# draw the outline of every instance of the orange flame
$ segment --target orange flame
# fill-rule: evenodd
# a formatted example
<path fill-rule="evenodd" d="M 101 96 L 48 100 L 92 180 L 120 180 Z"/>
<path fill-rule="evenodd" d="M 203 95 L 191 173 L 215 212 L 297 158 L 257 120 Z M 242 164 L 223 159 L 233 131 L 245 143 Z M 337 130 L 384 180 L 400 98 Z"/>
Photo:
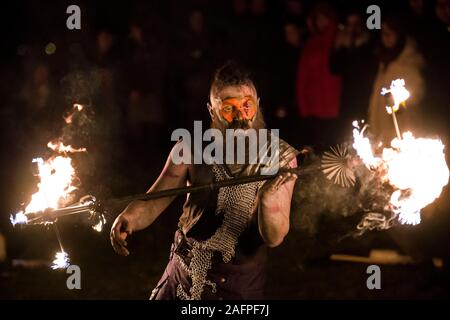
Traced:
<path fill-rule="evenodd" d="M 73 108 L 75 110 L 70 113 L 65 117 L 64 118 L 65 122 L 68 124 L 72 123 L 73 117 L 74 116 L 76 112 L 80 112 L 81 111 L 84 109 L 84 106 L 80 104 L 75 104 L 74 103 Z"/>
<path fill-rule="evenodd" d="M 54 142 L 50 141 L 52 142 L 48 142 L 47 147 L 59 153 L 68 153 L 85 152 L 87 151 L 86 148 L 74 148 L 70 145 L 65 145 L 61 142 Z"/>
<path fill-rule="evenodd" d="M 439 197 L 444 187 L 449 183 L 449 169 L 446 163 L 444 149 L 445 147 L 440 140 L 436 139 L 415 138 L 411 132 L 403 133 L 403 139 L 394 138 L 391 143 L 391 148 L 383 148 L 381 155 L 373 155 L 370 141 L 355 127 L 354 132 L 354 142 L 353 146 L 359 156 L 369 169 L 375 169 L 382 174 L 381 179 L 387 181 L 395 189 L 390 198 L 391 208 L 402 224 L 410 224 L 414 225 L 421 222 L 420 211 Z"/>
<path fill-rule="evenodd" d="M 385 95 L 389 93 L 392 95 L 394 104 L 392 105 L 394 106 L 386 106 L 386 109 L 389 114 L 392 114 L 393 112 L 397 112 L 401 104 L 405 102 L 410 96 L 410 95 L 409 91 L 405 88 L 405 83 L 404 79 L 397 79 L 392 81 L 389 89 L 383 88 L 382 87 L 381 95 Z"/>

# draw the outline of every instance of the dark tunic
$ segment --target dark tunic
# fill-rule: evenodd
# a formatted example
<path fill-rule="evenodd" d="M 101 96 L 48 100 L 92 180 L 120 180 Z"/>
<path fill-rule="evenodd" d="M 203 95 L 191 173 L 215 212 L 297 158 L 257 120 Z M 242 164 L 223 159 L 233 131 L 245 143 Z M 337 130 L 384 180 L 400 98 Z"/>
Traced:
<path fill-rule="evenodd" d="M 210 286 L 205 286 L 201 298 L 205 300 L 224 299 L 262 299 L 264 295 L 264 290 L 266 271 L 267 250 L 258 228 L 256 209 L 247 227 L 239 237 L 234 256 L 229 263 L 224 263 L 220 254 L 215 252 L 212 261 L 212 265 L 206 278 L 216 284 L 216 292 L 212 291 Z M 187 293 L 192 284 L 188 271 L 184 268 L 179 258 L 183 259 L 188 267 L 192 256 L 191 248 L 194 241 L 203 241 L 209 239 L 222 224 L 224 215 L 216 213 L 218 192 L 191 194 L 187 197 L 174 239 L 171 249 L 170 259 L 162 277 L 153 291 L 150 299 L 163 300 L 177 299 L 177 287 L 179 283 Z M 210 165 L 200 164 L 202 165 L 194 165 L 188 180 L 194 185 L 201 185 L 214 182 L 215 178 Z M 280 160 L 281 167 L 287 166 L 289 161 L 297 154 L 295 150 L 280 140 L 281 155 Z M 247 172 L 248 175 L 255 172 Z"/>

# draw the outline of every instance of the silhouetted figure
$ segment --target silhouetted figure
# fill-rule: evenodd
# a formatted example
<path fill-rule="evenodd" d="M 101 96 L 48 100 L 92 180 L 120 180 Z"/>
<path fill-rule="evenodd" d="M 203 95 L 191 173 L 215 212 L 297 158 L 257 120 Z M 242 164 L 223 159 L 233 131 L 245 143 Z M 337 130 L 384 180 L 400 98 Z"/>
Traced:
<path fill-rule="evenodd" d="M 345 25 L 342 25 L 336 39 L 335 45 L 330 57 L 330 67 L 332 72 L 342 76 L 343 86 L 342 91 L 340 115 L 342 133 L 339 138 L 343 139 L 349 134 L 351 134 L 351 124 L 353 120 L 367 119 L 367 107 L 376 71 L 377 66 L 373 49 L 374 49 L 370 31 L 366 29 L 365 22 L 361 14 L 355 11 L 348 14 L 346 17 Z"/>
<path fill-rule="evenodd" d="M 300 59 L 298 70 L 297 95 L 299 116 L 303 118 L 308 118 L 308 135 L 312 137 L 312 141 L 308 141 L 308 143 L 328 144 L 331 140 L 335 139 L 334 131 L 333 127 L 339 114 L 341 90 L 341 80 L 340 76 L 332 74 L 329 67 L 329 57 L 334 45 L 334 41 L 337 30 L 337 15 L 335 9 L 331 6 L 327 4 L 318 4 L 313 10 L 307 20 L 308 27 L 313 31 L 312 35 L 306 43 Z"/>
<path fill-rule="evenodd" d="M 425 85 L 423 75 L 424 59 L 417 49 L 414 40 L 407 36 L 402 26 L 394 16 L 389 16 L 382 24 L 380 41 L 377 49 L 378 69 L 377 74 L 374 82 L 369 105 L 369 118 L 370 132 L 386 144 L 390 146 L 390 141 L 396 136 L 395 129 L 392 122 L 392 116 L 386 112 L 386 99 L 380 94 L 383 87 L 388 89 L 392 81 L 398 79 L 404 79 L 406 88 L 411 92 L 411 97 L 407 100 L 408 110 L 405 112 L 397 112 L 397 118 L 401 126 L 402 133 L 412 126 L 417 135 L 420 123 L 418 117 L 420 113 L 419 108 L 425 92 Z"/>

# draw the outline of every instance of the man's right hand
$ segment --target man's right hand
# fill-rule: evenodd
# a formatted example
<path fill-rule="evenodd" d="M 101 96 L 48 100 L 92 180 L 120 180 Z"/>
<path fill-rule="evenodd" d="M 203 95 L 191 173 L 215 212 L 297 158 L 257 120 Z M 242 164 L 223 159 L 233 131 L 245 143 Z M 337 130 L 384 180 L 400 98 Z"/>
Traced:
<path fill-rule="evenodd" d="M 164 211 L 175 198 L 175 196 L 170 196 L 146 201 L 138 200 L 131 202 L 127 207 L 115 220 L 111 229 L 110 237 L 111 243 L 115 251 L 122 256 L 128 256 L 129 252 L 127 248 L 126 238 L 134 232 L 145 229 L 154 222 L 157 217 Z M 176 146 L 178 147 L 173 149 L 167 160 L 164 168 L 157 180 L 147 192 L 154 192 L 186 186 L 188 173 L 188 165 L 184 164 L 175 164 L 172 158 L 172 153 L 176 152 L 179 153 L 179 141 Z"/>
<path fill-rule="evenodd" d="M 110 238 L 112 246 L 116 252 L 120 255 L 124 256 L 128 256 L 130 251 L 126 248 L 127 244 L 126 240 L 127 236 L 132 234 L 132 230 L 130 226 L 130 222 L 126 215 L 126 212 L 122 212 L 115 220 L 113 224 L 111 229 Z"/>

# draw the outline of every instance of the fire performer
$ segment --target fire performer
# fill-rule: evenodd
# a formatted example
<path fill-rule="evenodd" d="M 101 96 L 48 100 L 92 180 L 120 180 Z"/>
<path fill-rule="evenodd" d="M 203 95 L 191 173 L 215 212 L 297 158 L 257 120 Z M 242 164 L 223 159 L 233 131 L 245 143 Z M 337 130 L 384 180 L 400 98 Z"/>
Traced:
<path fill-rule="evenodd" d="M 150 299 L 162 300 L 171 299 L 259 299 L 264 297 L 265 269 L 267 247 L 275 247 L 281 244 L 289 229 L 289 220 L 292 194 L 297 175 L 285 171 L 272 180 L 220 188 L 217 192 L 189 194 L 185 203 L 171 249 L 170 260 L 160 280 L 151 295 Z M 234 63 L 227 63 L 216 71 L 210 90 L 210 103 L 208 107 L 212 121 L 211 126 L 224 133 L 226 129 L 263 129 L 265 126 L 255 86 L 251 78 Z M 159 177 L 148 192 L 152 192 L 185 186 L 189 184 L 200 185 L 240 176 L 246 176 L 258 174 L 262 168 L 262 163 L 252 164 L 247 161 L 243 164 L 175 164 L 173 160 L 175 147 L 168 157 L 166 164 Z M 133 201 L 116 219 L 112 227 L 110 237 L 113 248 L 120 255 L 128 256 L 126 238 L 134 232 L 144 229 L 153 223 L 158 216 L 169 206 L 175 197 L 168 197 L 147 201 Z M 299 152 L 280 139 L 279 148 L 279 168 L 293 168 L 297 166 L 296 156 Z"/>

